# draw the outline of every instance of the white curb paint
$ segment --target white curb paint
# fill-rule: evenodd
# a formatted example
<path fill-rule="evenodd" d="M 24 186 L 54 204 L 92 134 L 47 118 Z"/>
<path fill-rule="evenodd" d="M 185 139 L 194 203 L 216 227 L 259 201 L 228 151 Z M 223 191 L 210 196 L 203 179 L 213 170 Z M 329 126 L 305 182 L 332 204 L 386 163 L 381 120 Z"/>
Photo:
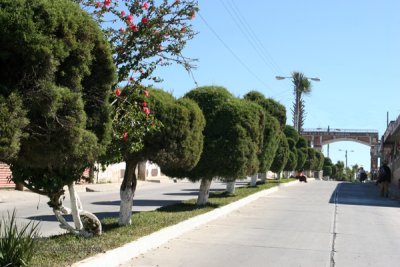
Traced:
<path fill-rule="evenodd" d="M 167 227 L 151 234 L 138 239 L 132 242 L 115 249 L 109 250 L 102 254 L 98 254 L 94 256 L 75 263 L 70 266 L 75 267 L 116 267 L 123 263 L 128 261 L 139 255 L 157 247 L 199 226 L 207 223 L 229 213 L 254 201 L 261 197 L 266 196 L 279 190 L 280 187 L 284 187 L 300 183 L 297 181 L 292 181 L 294 182 L 284 183 L 279 185 L 253 194 L 237 201 L 203 214 L 196 216 L 172 226 Z"/>

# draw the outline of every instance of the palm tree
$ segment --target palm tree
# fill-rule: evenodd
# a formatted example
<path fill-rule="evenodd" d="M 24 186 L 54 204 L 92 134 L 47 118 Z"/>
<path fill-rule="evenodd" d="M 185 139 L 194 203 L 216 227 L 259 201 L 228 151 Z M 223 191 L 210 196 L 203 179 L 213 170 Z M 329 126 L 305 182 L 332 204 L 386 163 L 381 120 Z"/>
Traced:
<path fill-rule="evenodd" d="M 308 77 L 304 76 L 304 74 L 300 72 L 292 72 L 292 80 L 294 87 L 295 102 L 294 103 L 292 113 L 293 111 L 293 121 L 294 127 L 299 133 L 304 123 L 304 101 L 302 100 L 302 96 L 303 94 L 307 94 L 311 92 L 311 82 L 310 82 Z"/>

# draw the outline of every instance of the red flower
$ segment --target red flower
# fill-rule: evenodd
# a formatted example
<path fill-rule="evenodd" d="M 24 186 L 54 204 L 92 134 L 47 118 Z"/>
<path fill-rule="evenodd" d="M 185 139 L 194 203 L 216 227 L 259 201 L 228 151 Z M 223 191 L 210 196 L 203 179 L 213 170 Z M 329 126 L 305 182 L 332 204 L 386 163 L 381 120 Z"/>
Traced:
<path fill-rule="evenodd" d="M 147 107 L 148 106 L 147 102 L 143 102 L 143 107 Z"/>
<path fill-rule="evenodd" d="M 133 17 L 134 16 L 131 15 L 127 16 L 127 20 L 130 25 L 133 21 Z"/>
<path fill-rule="evenodd" d="M 124 32 L 125 30 L 125 29 L 121 27 L 119 30 L 120 32 Z"/>
<path fill-rule="evenodd" d="M 145 70 L 141 69 L 139 70 L 142 75 L 144 72 L 144 71 Z"/>
<path fill-rule="evenodd" d="M 147 2 L 146 1 L 143 5 L 143 8 L 146 10 L 148 10 L 148 6 L 149 7 Z"/>
<path fill-rule="evenodd" d="M 130 81 L 134 81 L 134 77 L 132 76 L 128 79 L 130 79 Z"/>
<path fill-rule="evenodd" d="M 123 16 L 125 16 L 125 11 L 123 9 L 121 12 L 122 17 Z"/>
<path fill-rule="evenodd" d="M 195 19 L 196 18 L 196 14 L 194 10 L 191 15 L 191 19 Z"/>
<path fill-rule="evenodd" d="M 187 28 L 186 30 L 186 27 L 182 27 L 181 30 L 182 32 L 186 32 Z"/>
<path fill-rule="evenodd" d="M 141 21 L 143 24 L 147 24 L 148 22 L 148 18 L 144 17 L 143 17 Z"/>
<path fill-rule="evenodd" d="M 134 24 L 132 24 L 131 27 L 130 27 L 133 32 L 137 32 L 138 31 L 138 27 Z"/>
<path fill-rule="evenodd" d="M 128 137 L 128 133 L 126 132 L 124 132 L 123 135 L 123 140 L 125 140 L 126 141 Z"/>
<path fill-rule="evenodd" d="M 104 6 L 110 6 L 111 2 L 111 0 L 105 0 L 104 2 Z"/>
<path fill-rule="evenodd" d="M 143 110 L 143 111 L 146 115 L 150 114 L 150 111 L 148 107 L 144 107 Z"/>
<path fill-rule="evenodd" d="M 118 89 L 116 89 L 115 93 L 117 97 L 119 97 L 121 93 L 121 91 L 118 87 Z"/>
<path fill-rule="evenodd" d="M 160 45 L 159 48 L 160 51 L 163 51 L 164 49 L 165 48 Z"/>
<path fill-rule="evenodd" d="M 149 96 L 149 92 L 146 90 L 144 90 L 144 94 L 146 97 Z"/>
<path fill-rule="evenodd" d="M 96 2 L 96 8 L 99 8 L 100 6 L 100 2 Z"/>
<path fill-rule="evenodd" d="M 178 0 L 174 1 L 178 4 L 180 3 L 180 0 Z"/>

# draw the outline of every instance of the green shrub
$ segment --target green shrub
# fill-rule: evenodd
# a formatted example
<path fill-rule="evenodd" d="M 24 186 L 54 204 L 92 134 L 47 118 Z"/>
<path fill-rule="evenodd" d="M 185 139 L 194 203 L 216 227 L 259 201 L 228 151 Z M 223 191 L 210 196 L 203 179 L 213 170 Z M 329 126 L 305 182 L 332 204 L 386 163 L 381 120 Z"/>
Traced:
<path fill-rule="evenodd" d="M 34 255 L 37 243 L 38 232 L 38 228 L 39 224 L 30 222 L 24 225 L 18 226 L 15 220 L 16 216 L 15 209 L 12 214 L 8 213 L 7 217 L 2 217 L 0 221 L 0 267 L 8 267 L 27 266 L 33 255 Z"/>

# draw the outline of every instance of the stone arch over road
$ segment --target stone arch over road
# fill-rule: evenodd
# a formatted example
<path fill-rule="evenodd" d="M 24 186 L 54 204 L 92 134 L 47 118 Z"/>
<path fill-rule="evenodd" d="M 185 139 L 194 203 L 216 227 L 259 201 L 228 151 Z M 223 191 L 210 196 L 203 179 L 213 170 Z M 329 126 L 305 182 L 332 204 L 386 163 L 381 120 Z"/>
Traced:
<path fill-rule="evenodd" d="M 379 143 L 379 135 L 377 130 L 366 130 L 344 129 L 317 128 L 316 128 L 314 129 L 303 129 L 301 132 L 302 136 L 309 140 L 314 148 L 321 150 L 323 145 L 341 141 L 351 141 L 366 145 L 370 147 L 371 162 L 370 166 L 372 170 L 377 168 L 377 164 Z"/>

